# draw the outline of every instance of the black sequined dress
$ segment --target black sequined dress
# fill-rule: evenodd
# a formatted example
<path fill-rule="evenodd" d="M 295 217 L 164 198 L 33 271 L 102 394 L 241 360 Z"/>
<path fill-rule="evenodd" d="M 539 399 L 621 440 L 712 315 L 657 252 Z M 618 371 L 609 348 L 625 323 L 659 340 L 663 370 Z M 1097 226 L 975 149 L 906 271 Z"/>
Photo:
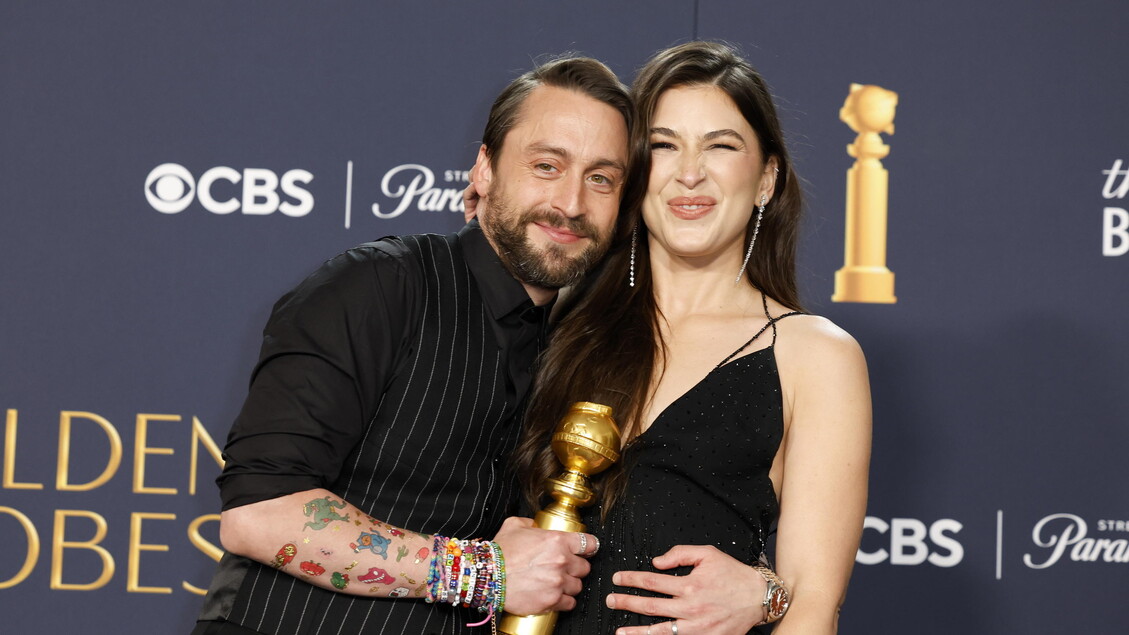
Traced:
<path fill-rule="evenodd" d="M 642 593 L 634 589 L 612 585 L 612 573 L 623 570 L 654 570 L 650 560 L 679 544 L 712 545 L 749 565 L 758 559 L 778 515 L 778 502 L 768 474 L 783 435 L 783 407 L 773 346 L 776 336 L 775 322 L 797 313 L 789 313 L 776 318 L 687 392 L 668 406 L 644 433 L 631 442 L 622 455 L 630 472 L 626 492 L 603 523 L 597 507 L 585 509 L 584 522 L 601 543 L 601 551 L 591 559 L 592 571 L 586 578 L 575 611 L 561 613 L 554 635 L 588 635 L 613 633 L 617 627 L 666 623 L 670 618 L 645 616 L 606 608 L 605 599 L 609 593 Z M 746 355 L 736 356 L 754 344 L 767 329 L 773 343 Z M 756 601 L 734 589 L 734 600 Z M 769 633 L 767 626 L 750 630 L 750 633 Z M 666 572 L 689 573 L 689 567 Z"/>

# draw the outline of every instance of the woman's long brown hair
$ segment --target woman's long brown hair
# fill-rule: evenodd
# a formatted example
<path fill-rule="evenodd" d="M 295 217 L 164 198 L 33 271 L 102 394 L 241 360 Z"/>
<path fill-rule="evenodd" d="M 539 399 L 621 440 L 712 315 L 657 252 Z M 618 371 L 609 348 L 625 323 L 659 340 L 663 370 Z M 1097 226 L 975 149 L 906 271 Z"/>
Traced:
<path fill-rule="evenodd" d="M 551 434 L 571 403 L 584 400 L 610 405 L 626 439 L 633 439 L 642 428 L 642 416 L 657 372 L 662 372 L 666 350 L 660 331 L 661 315 L 654 298 L 645 227 L 637 204 L 624 212 L 629 222 L 620 222 L 615 244 L 605 260 L 576 290 L 539 361 L 538 375 L 526 413 L 522 438 L 515 452 L 515 462 L 525 499 L 534 510 L 541 506 L 545 479 L 561 471 L 550 447 Z M 657 102 L 664 91 L 677 86 L 714 85 L 731 97 L 756 134 L 765 160 L 775 156 L 779 170 L 772 199 L 765 208 L 756 245 L 746 270 L 748 282 L 788 308 L 801 310 L 795 276 L 796 244 L 802 204 L 800 189 L 785 147 L 776 110 L 764 81 L 748 63 L 726 45 L 709 42 L 691 42 L 658 52 L 640 71 L 632 87 L 636 111 L 631 132 L 631 151 L 644 181 L 650 170 L 650 131 Z M 621 461 L 596 481 L 604 516 L 624 491 L 629 465 Z M 634 287 L 628 286 L 632 227 L 637 230 Z M 752 237 L 754 218 L 746 228 L 746 241 Z"/>

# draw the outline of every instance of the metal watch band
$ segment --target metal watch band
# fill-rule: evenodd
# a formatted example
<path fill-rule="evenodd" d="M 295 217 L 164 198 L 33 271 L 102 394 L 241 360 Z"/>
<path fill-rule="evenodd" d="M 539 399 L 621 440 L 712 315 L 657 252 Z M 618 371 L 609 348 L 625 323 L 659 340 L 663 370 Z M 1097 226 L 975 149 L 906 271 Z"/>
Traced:
<path fill-rule="evenodd" d="M 783 581 L 773 570 L 760 564 L 751 567 L 763 576 L 767 584 L 762 604 L 765 609 L 766 616 L 765 623 L 771 623 L 780 619 L 786 612 L 790 603 L 790 596 L 788 590 Z"/>

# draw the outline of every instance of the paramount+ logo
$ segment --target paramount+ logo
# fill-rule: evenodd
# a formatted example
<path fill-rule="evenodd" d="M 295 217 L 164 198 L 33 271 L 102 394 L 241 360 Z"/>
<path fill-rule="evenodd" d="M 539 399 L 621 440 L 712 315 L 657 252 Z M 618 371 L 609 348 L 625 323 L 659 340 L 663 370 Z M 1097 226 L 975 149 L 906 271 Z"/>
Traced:
<path fill-rule="evenodd" d="M 241 171 L 225 166 L 214 167 L 205 171 L 197 178 L 184 166 L 174 163 L 164 163 L 154 168 L 145 179 L 145 197 L 153 209 L 164 214 L 177 214 L 187 209 L 195 202 L 209 212 L 220 216 L 239 212 L 245 215 L 267 215 L 279 212 L 288 217 L 304 217 L 314 208 L 314 196 L 307 187 L 315 176 L 311 172 L 301 169 L 293 169 L 280 174 L 264 168 L 246 168 Z"/>
<path fill-rule="evenodd" d="M 1013 572 L 1047 569 L 1063 562 L 1094 566 L 1117 566 L 1129 564 L 1129 519 L 1104 517 L 1089 520 L 1073 513 L 1055 513 L 1046 515 L 1029 525 L 1027 520 L 1020 521 L 1017 531 L 1005 532 L 1004 510 L 997 510 L 995 528 L 995 578 L 1003 579 L 1006 563 Z M 965 525 L 952 517 L 929 521 L 913 518 L 883 518 L 866 516 L 862 541 L 854 560 L 862 565 L 886 565 L 953 567 L 966 561 L 965 540 L 971 541 L 975 545 L 974 554 L 978 565 L 987 559 L 991 542 L 984 523 L 974 536 L 964 536 Z"/>

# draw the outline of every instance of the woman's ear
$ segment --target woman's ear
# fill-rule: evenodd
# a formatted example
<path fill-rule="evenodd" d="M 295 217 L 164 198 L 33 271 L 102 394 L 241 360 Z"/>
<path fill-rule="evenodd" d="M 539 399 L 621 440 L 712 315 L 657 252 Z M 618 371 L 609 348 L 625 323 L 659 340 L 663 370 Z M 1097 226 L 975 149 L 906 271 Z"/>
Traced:
<path fill-rule="evenodd" d="M 776 187 L 776 183 L 779 173 L 779 164 L 778 160 L 775 156 L 771 156 L 766 162 L 762 175 L 759 193 L 762 196 L 766 197 L 767 201 L 771 201 L 774 195 Z M 757 199 L 760 200 L 760 195 Z"/>

